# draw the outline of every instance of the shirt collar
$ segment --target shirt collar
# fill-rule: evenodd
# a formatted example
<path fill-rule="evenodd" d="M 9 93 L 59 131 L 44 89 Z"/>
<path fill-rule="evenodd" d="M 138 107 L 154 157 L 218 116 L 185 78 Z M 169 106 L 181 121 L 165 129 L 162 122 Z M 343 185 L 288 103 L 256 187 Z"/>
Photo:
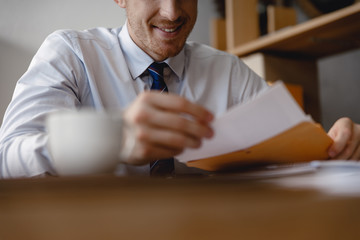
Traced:
<path fill-rule="evenodd" d="M 127 21 L 119 33 L 119 38 L 120 44 L 126 60 L 131 75 L 134 80 L 141 75 L 154 61 L 151 57 L 140 48 L 135 43 L 131 38 L 129 34 L 127 26 Z M 183 48 L 179 54 L 174 57 L 169 58 L 163 61 L 169 65 L 169 66 L 179 79 L 182 79 L 182 77 L 185 65 L 185 52 Z"/>

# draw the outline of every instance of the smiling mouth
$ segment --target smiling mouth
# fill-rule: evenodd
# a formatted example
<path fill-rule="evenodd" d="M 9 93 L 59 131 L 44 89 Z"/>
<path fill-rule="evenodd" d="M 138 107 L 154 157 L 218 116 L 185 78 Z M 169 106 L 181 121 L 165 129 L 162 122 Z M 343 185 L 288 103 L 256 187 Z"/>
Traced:
<path fill-rule="evenodd" d="M 184 25 L 182 24 L 176 27 L 163 27 L 153 26 L 156 28 L 164 32 L 169 33 L 173 33 L 179 30 L 179 29 Z"/>
<path fill-rule="evenodd" d="M 174 32 L 179 28 L 159 28 L 159 29 L 168 33 L 170 33 Z"/>

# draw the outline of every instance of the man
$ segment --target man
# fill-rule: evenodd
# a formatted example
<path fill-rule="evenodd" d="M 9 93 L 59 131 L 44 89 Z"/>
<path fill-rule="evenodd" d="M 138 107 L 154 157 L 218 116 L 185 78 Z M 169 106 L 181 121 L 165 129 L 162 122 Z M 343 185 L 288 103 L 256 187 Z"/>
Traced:
<path fill-rule="evenodd" d="M 44 125 L 44 120 L 47 114 L 56 110 L 89 107 L 99 110 L 111 110 L 124 111 L 124 117 L 135 128 L 136 142 L 133 154 L 120 165 L 119 174 L 148 174 L 150 166 L 155 160 L 173 157 L 187 148 L 196 148 L 200 146 L 203 139 L 212 137 L 213 133 L 210 124 L 215 115 L 221 114 L 235 104 L 240 104 L 265 89 L 267 85 L 235 56 L 195 43 L 185 43 L 196 21 L 197 13 L 197 0 L 114 0 L 119 6 L 127 10 L 127 22 L 122 28 L 114 29 L 97 28 L 86 31 L 59 31 L 52 34 L 47 38 L 35 56 L 28 70 L 17 84 L 13 98 L 6 112 L 0 134 L 0 177 L 27 177 L 47 174 L 56 175 L 51 163 L 51 156 L 46 147 L 47 135 Z M 344 118 L 337 121 L 328 134 L 335 140 L 328 152 L 332 158 L 360 158 L 360 127 L 349 119 Z M 165 94 L 155 91 L 146 91 L 151 89 L 155 80 L 148 68 L 154 64 L 165 63 L 163 77 L 169 93 Z"/>

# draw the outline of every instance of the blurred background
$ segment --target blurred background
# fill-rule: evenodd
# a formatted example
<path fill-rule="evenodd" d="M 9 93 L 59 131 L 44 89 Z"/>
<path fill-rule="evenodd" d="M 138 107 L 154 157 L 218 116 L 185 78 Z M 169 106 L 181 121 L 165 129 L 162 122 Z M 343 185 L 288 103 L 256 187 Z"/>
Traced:
<path fill-rule="evenodd" d="M 119 7 L 111 0 L 64 0 L 60 1 L 50 0 L 34 0 L 30 1 L 20 0 L 0 0 L 1 5 L 0 12 L 0 122 L 11 99 L 16 82 L 26 70 L 33 56 L 47 35 L 58 29 L 76 29 L 80 30 L 99 26 L 106 27 L 115 27 L 123 25 L 126 18 L 125 11 Z M 337 118 L 347 116 L 360 123 L 360 73 L 360 50 L 358 49 L 318 60 L 322 125 L 328 129 Z M 197 23 L 189 39 L 206 44 L 212 45 L 210 22 L 223 14 L 222 1 L 199 0 L 199 13 Z M 316 12 L 309 11 L 290 1 L 280 1 L 284 4 L 293 6 L 297 13 L 297 21 L 302 22 L 326 11 L 330 11 L 334 9 L 322 9 Z M 261 9 L 259 4 L 259 17 L 261 14 Z M 259 2 L 265 5 L 264 0 Z"/>

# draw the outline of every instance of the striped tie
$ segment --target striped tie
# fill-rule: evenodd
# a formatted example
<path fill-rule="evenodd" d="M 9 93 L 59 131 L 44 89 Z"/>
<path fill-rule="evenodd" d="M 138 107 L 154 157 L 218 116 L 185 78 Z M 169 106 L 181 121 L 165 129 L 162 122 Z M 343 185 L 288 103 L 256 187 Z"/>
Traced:
<path fill-rule="evenodd" d="M 165 63 L 157 63 L 155 62 L 149 66 L 148 71 L 152 78 L 153 78 L 153 82 L 151 88 L 151 90 L 158 90 L 162 92 L 160 93 L 167 92 L 168 92 L 168 89 L 164 81 L 163 72 L 165 66 L 166 68 L 167 64 Z M 153 176 L 165 176 L 170 175 L 173 173 L 174 169 L 174 161 L 173 157 L 168 159 L 156 160 L 150 164 L 150 174 Z"/>
<path fill-rule="evenodd" d="M 155 62 L 149 66 L 148 70 L 150 74 L 153 79 L 153 83 L 151 87 L 151 90 L 158 90 L 162 92 L 160 93 L 167 92 L 168 92 L 168 89 L 164 81 L 163 74 L 164 66 L 165 68 L 167 64 L 165 63 L 157 63 Z"/>

